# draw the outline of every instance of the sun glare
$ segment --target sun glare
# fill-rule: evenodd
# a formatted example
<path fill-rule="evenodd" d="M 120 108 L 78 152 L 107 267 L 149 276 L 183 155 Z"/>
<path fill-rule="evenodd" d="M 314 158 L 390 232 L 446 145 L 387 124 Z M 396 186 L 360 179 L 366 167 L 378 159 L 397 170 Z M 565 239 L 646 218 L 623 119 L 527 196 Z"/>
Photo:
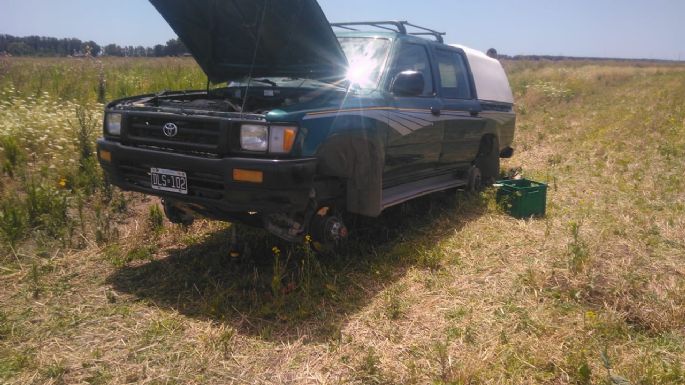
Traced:
<path fill-rule="evenodd" d="M 383 65 L 387 57 L 390 43 L 387 39 L 345 37 L 340 39 L 340 43 L 348 59 L 349 67 L 345 78 L 354 86 L 359 88 L 366 89 L 375 88 L 378 83 Z"/>

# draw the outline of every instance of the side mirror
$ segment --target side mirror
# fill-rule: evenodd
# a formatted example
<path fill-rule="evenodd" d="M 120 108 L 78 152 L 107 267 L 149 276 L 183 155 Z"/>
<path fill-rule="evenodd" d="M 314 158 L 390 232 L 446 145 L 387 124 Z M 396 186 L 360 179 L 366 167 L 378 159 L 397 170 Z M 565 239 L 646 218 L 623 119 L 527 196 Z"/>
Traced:
<path fill-rule="evenodd" d="M 391 88 L 392 93 L 398 96 L 419 96 L 423 94 L 425 85 L 425 80 L 423 74 L 417 71 L 409 70 L 399 73 L 393 80 Z"/>

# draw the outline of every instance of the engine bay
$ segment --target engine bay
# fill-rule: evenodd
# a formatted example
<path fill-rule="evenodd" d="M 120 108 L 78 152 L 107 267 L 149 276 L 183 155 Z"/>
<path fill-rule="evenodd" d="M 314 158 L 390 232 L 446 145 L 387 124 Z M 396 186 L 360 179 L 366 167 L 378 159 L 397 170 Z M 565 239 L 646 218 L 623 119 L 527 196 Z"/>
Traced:
<path fill-rule="evenodd" d="M 154 95 L 123 100 L 115 107 L 125 109 L 140 109 L 152 111 L 190 114 L 209 113 L 213 114 L 230 113 L 240 113 L 264 115 L 273 110 L 305 103 L 312 100 L 324 98 L 335 97 L 336 93 L 331 93 L 329 89 L 262 87 L 228 87 L 203 91 L 167 91 Z"/>

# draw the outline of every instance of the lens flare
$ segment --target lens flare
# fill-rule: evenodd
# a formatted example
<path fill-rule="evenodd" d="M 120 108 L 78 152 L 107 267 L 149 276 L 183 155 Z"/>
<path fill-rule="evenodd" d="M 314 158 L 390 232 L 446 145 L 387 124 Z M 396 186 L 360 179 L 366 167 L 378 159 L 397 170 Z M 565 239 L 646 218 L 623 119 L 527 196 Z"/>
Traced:
<path fill-rule="evenodd" d="M 339 40 L 348 60 L 349 66 L 347 71 L 346 78 L 354 87 L 365 89 L 371 89 L 377 87 L 383 67 L 388 55 L 390 44 L 389 39 L 373 38 L 340 37 Z"/>

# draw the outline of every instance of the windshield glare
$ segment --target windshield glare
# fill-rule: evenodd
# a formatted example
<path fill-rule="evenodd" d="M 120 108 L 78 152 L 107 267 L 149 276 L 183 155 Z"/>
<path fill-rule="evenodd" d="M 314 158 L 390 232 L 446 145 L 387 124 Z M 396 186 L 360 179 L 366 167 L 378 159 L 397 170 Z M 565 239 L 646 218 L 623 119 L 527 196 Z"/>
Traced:
<path fill-rule="evenodd" d="M 376 88 L 380 79 L 383 67 L 388 55 L 391 40 L 378 38 L 346 37 L 340 37 L 338 39 L 349 63 L 349 67 L 345 78 L 350 82 L 352 86 L 364 89 L 369 89 Z"/>

